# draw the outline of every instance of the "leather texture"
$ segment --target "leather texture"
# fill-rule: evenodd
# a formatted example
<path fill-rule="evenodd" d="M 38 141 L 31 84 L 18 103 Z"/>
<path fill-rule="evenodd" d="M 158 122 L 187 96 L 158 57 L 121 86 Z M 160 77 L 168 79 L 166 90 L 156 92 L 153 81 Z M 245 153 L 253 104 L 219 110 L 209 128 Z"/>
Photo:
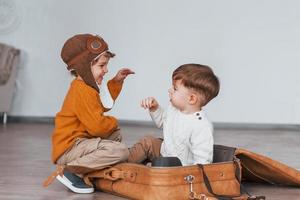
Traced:
<path fill-rule="evenodd" d="M 206 199 L 221 199 L 209 192 L 203 178 L 201 167 L 195 165 L 186 167 L 166 167 L 162 168 L 152 167 L 147 167 L 142 165 L 123 163 L 104 170 L 108 170 L 114 168 L 115 171 L 106 172 L 106 178 L 93 178 L 97 173 L 99 176 L 99 171 L 86 176 L 86 179 L 93 182 L 97 188 L 110 193 L 132 199 L 152 200 L 169 199 L 181 200 L 184 199 L 201 199 L 199 195 L 204 194 Z M 300 186 L 300 171 L 265 156 L 243 149 L 237 149 L 220 145 L 215 145 L 214 150 L 214 159 L 215 163 L 202 166 L 209 181 L 214 194 L 232 197 L 232 199 L 264 199 L 264 197 L 250 196 L 240 193 L 240 177 L 242 181 L 251 182 L 262 182 L 277 185 Z M 190 185 L 184 178 L 189 175 L 194 175 L 193 189 L 196 198 L 191 198 Z M 237 175 L 237 165 L 233 162 L 228 160 L 235 156 L 239 161 L 241 168 L 240 175 Z"/>
<path fill-rule="evenodd" d="M 265 156 L 249 151 L 245 149 L 237 149 L 235 152 L 236 157 L 240 159 L 242 166 L 242 180 L 249 182 L 262 182 L 277 185 L 295 186 L 300 187 L 300 171 L 299 171 L 280 162 L 274 160 Z"/>
<path fill-rule="evenodd" d="M 100 190 L 132 199 L 151 200 L 171 199 L 178 200 L 189 199 L 191 185 L 185 178 L 189 176 L 193 176 L 192 186 L 194 194 L 210 197 L 214 195 L 209 193 L 203 179 L 201 168 L 197 165 L 181 167 L 149 167 L 137 164 L 125 163 L 114 165 L 112 172 L 104 172 L 110 169 L 99 170 L 101 171 L 90 173 L 85 178 L 85 180 L 89 179 Z M 222 163 L 219 163 L 204 165 L 203 168 L 210 182 L 212 188 L 215 194 L 235 197 L 240 196 L 240 183 L 236 175 L 236 170 L 238 166 L 233 162 L 226 162 Z M 101 178 L 104 174 L 112 176 L 111 177 Z"/>
<path fill-rule="evenodd" d="M 146 200 L 163 200 L 167 199 L 182 200 L 261 200 L 266 198 L 263 196 L 252 196 L 245 194 L 241 194 L 241 181 L 261 182 L 278 185 L 286 185 L 300 187 L 300 171 L 265 156 L 243 149 L 235 149 L 235 148 L 217 145 L 214 150 L 215 155 L 214 159 L 217 163 L 179 167 L 150 167 L 138 164 L 126 163 L 122 163 L 118 164 L 94 171 L 88 168 L 76 166 L 64 166 L 71 172 L 85 174 L 84 179 L 87 184 L 92 184 L 99 190 L 131 199 Z M 61 173 L 60 167 L 53 177 Z M 220 155 L 225 155 L 225 159 Z M 234 161 L 226 161 L 232 159 Z"/>

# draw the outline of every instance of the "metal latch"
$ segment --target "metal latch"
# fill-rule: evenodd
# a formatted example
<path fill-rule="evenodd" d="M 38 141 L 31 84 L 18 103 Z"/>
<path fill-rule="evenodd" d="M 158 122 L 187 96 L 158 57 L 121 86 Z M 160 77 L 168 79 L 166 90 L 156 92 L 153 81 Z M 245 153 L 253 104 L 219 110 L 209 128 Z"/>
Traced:
<path fill-rule="evenodd" d="M 195 178 L 193 175 L 189 175 L 185 177 L 184 180 L 189 183 L 190 187 L 190 191 L 189 198 L 191 200 L 208 200 L 208 198 L 205 194 L 201 194 L 197 195 L 193 190 L 193 182 Z"/>

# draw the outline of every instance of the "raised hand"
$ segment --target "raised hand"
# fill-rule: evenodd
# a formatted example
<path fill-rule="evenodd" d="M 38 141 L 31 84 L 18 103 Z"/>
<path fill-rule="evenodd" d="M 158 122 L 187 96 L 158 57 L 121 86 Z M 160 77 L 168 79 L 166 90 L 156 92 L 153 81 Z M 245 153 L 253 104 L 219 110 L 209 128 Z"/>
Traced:
<path fill-rule="evenodd" d="M 159 106 L 159 105 L 155 98 L 153 97 L 149 97 L 147 98 L 146 98 L 142 100 L 140 105 L 145 109 L 149 109 L 150 112 L 152 112 L 156 111 Z"/>
<path fill-rule="evenodd" d="M 135 74 L 135 72 L 128 68 L 124 68 L 120 69 L 116 75 L 115 74 L 114 80 L 121 82 L 123 82 L 127 76 L 131 74 Z"/>

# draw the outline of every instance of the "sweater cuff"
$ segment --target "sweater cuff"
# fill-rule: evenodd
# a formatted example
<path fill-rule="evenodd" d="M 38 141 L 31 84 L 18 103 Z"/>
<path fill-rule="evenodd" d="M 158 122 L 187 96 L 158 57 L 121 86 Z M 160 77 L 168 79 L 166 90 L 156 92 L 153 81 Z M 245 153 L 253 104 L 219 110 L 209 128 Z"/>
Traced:
<path fill-rule="evenodd" d="M 153 121 L 157 122 L 161 120 L 163 113 L 163 109 L 159 104 L 159 108 L 158 106 L 157 110 L 153 111 L 154 112 L 149 111 L 149 113 Z"/>

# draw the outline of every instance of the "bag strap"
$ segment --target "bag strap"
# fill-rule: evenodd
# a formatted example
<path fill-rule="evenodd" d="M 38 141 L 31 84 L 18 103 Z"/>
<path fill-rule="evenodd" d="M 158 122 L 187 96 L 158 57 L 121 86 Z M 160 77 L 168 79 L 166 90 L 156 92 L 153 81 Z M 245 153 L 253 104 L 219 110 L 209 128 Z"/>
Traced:
<path fill-rule="evenodd" d="M 218 200 L 233 200 L 233 198 L 231 196 L 219 195 L 215 193 L 214 192 L 212 189 L 210 182 L 204 170 L 204 168 L 202 164 L 198 164 L 198 165 L 200 168 L 202 172 L 203 179 L 206 187 L 209 192 L 210 193 L 214 195 Z"/>
<path fill-rule="evenodd" d="M 219 200 L 234 200 L 234 197 L 230 196 L 216 194 L 212 189 L 210 182 L 204 170 L 204 168 L 202 164 L 198 164 L 202 172 L 204 182 L 206 187 L 208 191 L 212 194 Z M 265 200 L 265 196 L 256 196 L 250 195 L 247 191 L 246 193 L 248 196 L 248 200 Z M 235 161 L 236 167 L 237 165 L 235 175 L 240 182 L 240 180 L 240 167 L 238 163 L 236 162 Z M 244 186 L 240 183 L 241 187 L 242 190 L 245 191 Z"/>
<path fill-rule="evenodd" d="M 61 165 L 57 165 L 57 167 L 55 171 L 44 181 L 43 186 L 46 187 L 50 185 L 55 179 L 59 174 L 62 178 L 63 174 L 63 173 L 65 166 Z"/>

